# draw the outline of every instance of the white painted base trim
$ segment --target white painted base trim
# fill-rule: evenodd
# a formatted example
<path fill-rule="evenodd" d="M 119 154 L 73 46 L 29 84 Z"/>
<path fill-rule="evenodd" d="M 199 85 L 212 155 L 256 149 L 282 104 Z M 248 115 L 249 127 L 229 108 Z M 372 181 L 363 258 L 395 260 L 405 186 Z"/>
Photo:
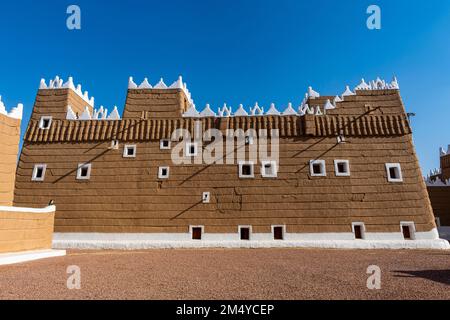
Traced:
<path fill-rule="evenodd" d="M 45 208 L 40 208 L 42 209 L 36 208 L 28 208 L 5 206 L 0 206 L 0 211 L 6 212 L 21 213 L 31 213 L 42 214 L 51 213 L 55 212 L 56 208 L 54 205 L 52 205 Z"/>
<path fill-rule="evenodd" d="M 133 250 L 163 248 L 322 248 L 345 249 L 450 249 L 449 241 L 439 239 L 436 229 L 429 232 L 416 233 L 416 240 L 403 240 L 402 233 L 365 233 L 366 240 L 355 240 L 353 233 L 292 234 L 286 233 L 285 240 L 273 240 L 273 234 L 251 234 L 251 241 L 241 241 L 238 234 L 203 234 L 200 241 L 192 240 L 190 233 L 179 234 L 112 234 L 90 233 L 54 233 L 53 247 L 59 249 L 102 249 Z"/>
<path fill-rule="evenodd" d="M 12 253 L 8 253 L 0 254 L 0 265 L 8 265 L 26 262 L 42 259 L 64 256 L 66 255 L 66 250 L 37 250 L 35 251 L 28 251 Z"/>

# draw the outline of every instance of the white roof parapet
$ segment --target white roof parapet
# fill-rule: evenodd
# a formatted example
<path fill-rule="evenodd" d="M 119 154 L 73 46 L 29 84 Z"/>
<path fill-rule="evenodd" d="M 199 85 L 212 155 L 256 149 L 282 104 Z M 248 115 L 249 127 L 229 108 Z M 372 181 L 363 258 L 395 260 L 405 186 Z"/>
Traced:
<path fill-rule="evenodd" d="M 280 115 L 280 113 L 276 108 L 276 107 L 274 103 L 271 103 L 269 110 L 264 114 L 267 115 Z"/>
<path fill-rule="evenodd" d="M 299 113 L 301 116 L 306 115 L 314 115 L 314 108 L 309 106 L 310 105 L 306 104 L 302 107 L 300 107 Z"/>
<path fill-rule="evenodd" d="M 106 119 L 107 120 L 121 120 L 120 114 L 119 114 L 117 106 L 114 106 L 113 110 L 110 114 Z"/>
<path fill-rule="evenodd" d="M 439 151 L 440 155 L 440 157 L 446 156 L 447 155 L 447 151 L 444 150 L 444 148 L 440 147 Z M 450 150 L 450 145 L 449 148 Z"/>
<path fill-rule="evenodd" d="M 183 115 L 183 117 L 188 118 L 198 118 L 200 115 L 196 108 L 195 104 L 193 104 Z"/>
<path fill-rule="evenodd" d="M 237 110 L 233 115 L 236 116 L 248 116 L 248 112 L 244 109 L 243 104 L 240 104 L 238 109 Z"/>
<path fill-rule="evenodd" d="M 315 92 L 311 86 L 308 89 L 308 97 L 313 98 L 319 98 L 320 96 L 320 95 L 316 90 Z"/>
<path fill-rule="evenodd" d="M 367 84 L 363 78 L 361 82 L 355 89 L 356 90 L 398 90 L 399 86 L 398 81 L 396 77 L 393 77 L 393 80 L 389 83 L 377 77 L 377 79 L 369 82 Z"/>
<path fill-rule="evenodd" d="M 361 81 L 361 83 L 354 89 L 357 90 L 370 90 L 371 88 L 371 86 L 366 83 L 364 79 L 364 77 Z"/>
<path fill-rule="evenodd" d="M 257 101 L 254 107 L 250 109 L 250 115 L 255 116 L 262 116 L 264 113 L 264 109 L 259 106 Z"/>
<path fill-rule="evenodd" d="M 66 120 L 77 120 L 77 116 L 76 115 L 72 109 L 70 105 L 67 107 Z"/>
<path fill-rule="evenodd" d="M 88 107 L 85 107 L 84 111 L 83 112 L 79 118 L 79 120 L 92 120 L 92 118 Z"/>
<path fill-rule="evenodd" d="M 11 118 L 21 120 L 23 115 L 23 104 L 19 103 L 16 107 L 12 108 L 10 112 L 8 113 L 6 109 L 6 107 L 2 100 L 2 98 L 0 95 L 0 114 L 2 114 Z"/>
<path fill-rule="evenodd" d="M 207 104 L 204 110 L 200 113 L 200 117 L 215 117 L 217 116 L 215 112 L 213 112 L 210 106 L 210 104 Z"/>
<path fill-rule="evenodd" d="M 144 81 L 140 84 L 138 88 L 141 89 L 151 89 L 152 87 L 148 81 L 148 78 L 144 78 Z"/>
<path fill-rule="evenodd" d="M 73 91 L 79 96 L 88 104 L 92 107 L 94 107 L 94 101 L 95 103 L 94 97 L 89 98 L 89 95 L 87 91 L 83 93 L 81 89 L 81 85 L 80 84 L 76 86 L 75 85 L 72 77 L 69 77 L 67 82 L 63 83 L 65 82 L 58 76 L 56 76 L 55 79 L 49 81 L 49 82 L 48 86 L 45 79 L 41 79 L 40 82 L 39 89 L 41 90 L 64 89 L 69 89 Z"/>
<path fill-rule="evenodd" d="M 355 95 L 355 93 L 351 91 L 350 87 L 348 86 L 346 86 L 346 89 L 342 95 L 342 97 L 351 96 Z"/>
<path fill-rule="evenodd" d="M 183 82 L 182 76 L 178 76 L 180 77 L 168 88 L 171 89 L 183 89 L 184 91 L 185 87 L 185 84 Z M 187 90 L 187 87 L 186 88 Z"/>
<path fill-rule="evenodd" d="M 134 82 L 133 77 L 129 77 L 128 85 L 128 89 L 137 89 L 138 87 L 136 83 Z"/>
<path fill-rule="evenodd" d="M 231 108 L 227 107 L 226 102 L 223 107 L 224 108 L 219 108 L 219 117 L 230 117 L 232 113 Z"/>
<path fill-rule="evenodd" d="M 287 108 L 283 111 L 282 115 L 285 116 L 298 115 L 298 114 L 295 110 L 292 105 L 292 103 L 289 103 Z"/>
<path fill-rule="evenodd" d="M 336 106 L 332 104 L 330 100 L 328 99 L 325 104 L 324 106 L 324 110 L 331 110 L 336 108 Z"/>
<path fill-rule="evenodd" d="M 154 86 L 154 89 L 168 89 L 167 85 L 164 82 L 163 78 L 161 78 L 159 82 Z"/>
<path fill-rule="evenodd" d="M 434 181 L 428 176 L 425 180 L 427 187 L 450 187 L 450 179 L 446 180 L 447 181 L 442 181 L 438 176 Z"/>
<path fill-rule="evenodd" d="M 323 111 L 322 113 L 320 106 L 316 106 L 315 110 L 314 115 L 319 116 L 323 115 Z"/>

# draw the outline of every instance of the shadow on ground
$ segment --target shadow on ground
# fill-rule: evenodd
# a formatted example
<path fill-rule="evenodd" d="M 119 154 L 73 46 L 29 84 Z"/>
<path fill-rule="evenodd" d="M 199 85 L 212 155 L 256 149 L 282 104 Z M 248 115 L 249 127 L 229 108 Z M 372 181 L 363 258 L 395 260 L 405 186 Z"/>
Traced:
<path fill-rule="evenodd" d="M 450 270 L 419 270 L 415 271 L 394 271 L 394 272 L 399 274 L 394 275 L 395 277 L 410 278 L 420 278 L 425 279 L 444 284 L 450 286 Z"/>

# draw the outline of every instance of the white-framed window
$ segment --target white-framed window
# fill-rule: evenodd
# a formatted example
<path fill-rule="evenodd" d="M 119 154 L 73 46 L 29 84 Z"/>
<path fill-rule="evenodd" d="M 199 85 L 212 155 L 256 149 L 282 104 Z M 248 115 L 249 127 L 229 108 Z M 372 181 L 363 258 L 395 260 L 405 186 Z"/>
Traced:
<path fill-rule="evenodd" d="M 242 161 L 240 162 L 239 163 L 239 178 L 244 178 L 242 179 L 250 178 L 254 178 L 254 162 L 250 161 Z"/>
<path fill-rule="evenodd" d="M 284 225 L 273 225 L 271 226 L 273 238 L 275 240 L 285 240 L 286 228 L 286 226 Z"/>
<path fill-rule="evenodd" d="M 168 139 L 161 139 L 160 142 L 160 150 L 170 150 L 171 148 L 171 141 Z"/>
<path fill-rule="evenodd" d="M 415 233 L 416 231 L 414 222 L 400 222 L 400 229 L 404 239 L 407 240 L 415 240 Z"/>
<path fill-rule="evenodd" d="M 46 130 L 50 129 L 52 122 L 52 116 L 42 116 L 40 119 L 39 124 L 39 128 L 42 129 Z"/>
<path fill-rule="evenodd" d="M 262 177 L 267 178 L 276 178 L 278 173 L 278 169 L 277 162 L 275 161 L 262 161 L 261 173 Z"/>
<path fill-rule="evenodd" d="M 119 141 L 117 140 L 112 140 L 111 143 L 110 149 L 117 150 L 118 150 L 119 146 Z"/>
<path fill-rule="evenodd" d="M 187 143 L 186 144 L 186 156 L 189 157 L 193 157 L 197 156 L 198 152 L 198 144 L 194 142 L 189 142 Z"/>
<path fill-rule="evenodd" d="M 337 136 L 337 142 L 338 144 L 342 144 L 346 143 L 346 139 L 344 135 L 340 134 L 342 135 Z"/>
<path fill-rule="evenodd" d="M 34 167 L 32 175 L 32 181 L 40 182 L 45 180 L 45 176 L 47 165 L 45 164 L 36 164 Z"/>
<path fill-rule="evenodd" d="M 170 174 L 170 168 L 168 167 L 159 167 L 158 174 L 158 178 L 161 179 L 168 179 Z"/>
<path fill-rule="evenodd" d="M 202 240 L 202 237 L 204 233 L 204 226 L 200 225 L 202 226 L 191 226 L 190 225 L 189 230 L 191 237 L 192 240 Z"/>
<path fill-rule="evenodd" d="M 352 232 L 354 233 L 355 239 L 360 240 L 365 239 L 365 224 L 361 222 L 355 222 L 353 223 L 352 224 Z"/>
<path fill-rule="evenodd" d="M 350 167 L 349 160 L 334 160 L 335 172 L 336 176 L 350 176 Z"/>
<path fill-rule="evenodd" d="M 311 160 L 310 163 L 310 175 L 314 177 L 322 177 L 326 176 L 326 169 L 325 160 Z"/>
<path fill-rule="evenodd" d="M 92 166 L 93 165 L 89 164 L 83 163 L 85 164 L 80 164 L 78 165 L 77 174 L 77 180 L 88 180 L 90 179 Z"/>
<path fill-rule="evenodd" d="M 136 157 L 136 153 L 137 149 L 136 145 L 125 145 L 124 148 L 123 157 L 126 158 L 134 158 Z"/>
<path fill-rule="evenodd" d="M 202 202 L 205 203 L 210 203 L 211 199 L 211 195 L 210 192 L 203 192 L 202 198 Z"/>
<path fill-rule="evenodd" d="M 401 165 L 398 163 L 387 163 L 386 165 L 386 169 L 387 173 L 388 181 L 394 183 L 403 182 L 403 178 L 402 174 Z"/>
<path fill-rule="evenodd" d="M 240 240 L 247 241 L 251 240 L 252 230 L 252 226 L 246 225 L 241 225 L 243 226 L 238 226 L 238 228 L 239 236 Z"/>

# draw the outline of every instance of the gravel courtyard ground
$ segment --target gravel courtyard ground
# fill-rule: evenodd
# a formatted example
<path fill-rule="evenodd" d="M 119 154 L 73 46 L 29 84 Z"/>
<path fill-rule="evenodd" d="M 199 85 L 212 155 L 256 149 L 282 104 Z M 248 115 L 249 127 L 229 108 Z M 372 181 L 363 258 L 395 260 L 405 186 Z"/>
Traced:
<path fill-rule="evenodd" d="M 450 299 L 450 252 L 444 251 L 355 251 L 286 249 L 233 250 L 158 250 L 129 252 L 125 251 L 69 251 L 68 256 L 10 266 L 0 266 L 0 299 L 210 299 L 396 299 Z M 366 286 L 368 275 L 366 271 L 369 265 L 378 265 L 382 271 L 382 290 L 368 290 Z M 78 265 L 81 271 L 81 290 L 67 290 L 67 266 Z"/>

